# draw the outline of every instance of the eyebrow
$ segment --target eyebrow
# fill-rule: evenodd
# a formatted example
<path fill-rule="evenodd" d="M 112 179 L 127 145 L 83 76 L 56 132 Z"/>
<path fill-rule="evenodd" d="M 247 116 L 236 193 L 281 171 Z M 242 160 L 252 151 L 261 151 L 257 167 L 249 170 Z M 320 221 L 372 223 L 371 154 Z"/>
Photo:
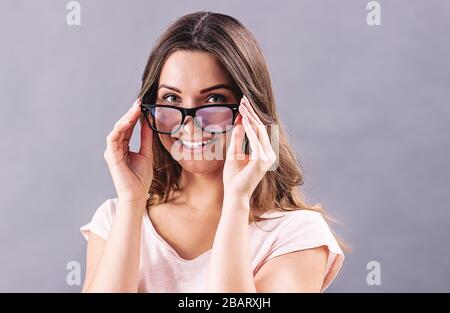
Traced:
<path fill-rule="evenodd" d="M 201 94 L 205 93 L 212 90 L 219 89 L 225 89 L 232 90 L 230 86 L 226 84 L 216 84 L 218 85 L 214 85 L 201 90 L 200 91 Z M 164 84 L 162 84 L 158 87 L 158 91 L 161 88 L 165 88 L 170 89 L 179 93 L 181 93 L 181 90 L 175 87 Z"/>

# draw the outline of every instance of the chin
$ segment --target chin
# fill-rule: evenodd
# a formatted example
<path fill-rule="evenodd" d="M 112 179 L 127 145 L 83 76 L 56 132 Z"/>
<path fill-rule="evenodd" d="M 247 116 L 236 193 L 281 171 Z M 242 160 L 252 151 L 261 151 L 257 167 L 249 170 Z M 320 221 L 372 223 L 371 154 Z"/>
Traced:
<path fill-rule="evenodd" d="M 222 169 L 223 169 L 224 161 L 220 160 L 180 160 L 178 162 L 184 171 L 186 171 L 193 174 L 213 174 L 217 172 Z"/>

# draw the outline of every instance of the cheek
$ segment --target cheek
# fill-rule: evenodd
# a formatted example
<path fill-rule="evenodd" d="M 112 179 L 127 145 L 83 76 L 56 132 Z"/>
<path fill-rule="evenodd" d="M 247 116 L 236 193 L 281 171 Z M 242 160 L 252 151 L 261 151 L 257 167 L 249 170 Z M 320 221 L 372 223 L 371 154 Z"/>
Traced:
<path fill-rule="evenodd" d="M 213 154 L 215 158 L 214 160 L 220 162 L 224 162 L 226 158 L 227 148 L 227 138 L 224 136 L 221 137 L 223 138 L 220 138 L 219 142 L 215 144 L 213 150 L 211 147 L 212 154 Z"/>
<path fill-rule="evenodd" d="M 174 142 L 174 139 L 168 135 L 162 134 L 158 134 L 160 140 L 162 144 L 169 153 L 170 153 L 172 146 Z"/>

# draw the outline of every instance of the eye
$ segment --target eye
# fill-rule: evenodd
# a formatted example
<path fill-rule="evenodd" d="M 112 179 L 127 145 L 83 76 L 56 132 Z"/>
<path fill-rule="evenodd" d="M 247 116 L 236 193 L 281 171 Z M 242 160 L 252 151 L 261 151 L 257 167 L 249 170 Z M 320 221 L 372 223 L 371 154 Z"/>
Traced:
<path fill-rule="evenodd" d="M 166 95 L 165 95 L 161 98 L 164 100 L 170 102 L 176 102 L 178 98 L 178 96 L 173 94 L 168 94 Z"/>
<path fill-rule="evenodd" d="M 216 101 L 211 101 L 214 103 L 226 102 L 226 97 L 220 94 L 215 94 L 211 95 L 208 99 L 216 99 Z"/>

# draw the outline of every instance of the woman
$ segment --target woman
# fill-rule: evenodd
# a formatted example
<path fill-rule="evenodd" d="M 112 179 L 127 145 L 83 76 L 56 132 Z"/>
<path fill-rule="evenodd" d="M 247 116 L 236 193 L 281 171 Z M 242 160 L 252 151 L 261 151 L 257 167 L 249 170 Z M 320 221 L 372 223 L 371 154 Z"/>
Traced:
<path fill-rule="evenodd" d="M 182 17 L 173 23 L 159 39 L 151 53 L 142 78 L 142 87 L 135 103 L 117 123 L 107 138 L 107 147 L 104 155 L 110 170 L 118 197 L 106 200 L 96 211 L 91 222 L 80 229 L 87 240 L 87 269 L 82 292 L 320 292 L 326 289 L 339 271 L 344 259 L 342 250 L 323 217 L 321 207 L 306 204 L 297 188 L 304 183 L 301 170 L 280 123 L 274 100 L 268 69 L 261 51 L 254 37 L 238 20 L 226 15 L 208 12 L 197 12 Z M 130 152 L 128 143 L 139 118 L 141 126 L 140 152 Z"/>

